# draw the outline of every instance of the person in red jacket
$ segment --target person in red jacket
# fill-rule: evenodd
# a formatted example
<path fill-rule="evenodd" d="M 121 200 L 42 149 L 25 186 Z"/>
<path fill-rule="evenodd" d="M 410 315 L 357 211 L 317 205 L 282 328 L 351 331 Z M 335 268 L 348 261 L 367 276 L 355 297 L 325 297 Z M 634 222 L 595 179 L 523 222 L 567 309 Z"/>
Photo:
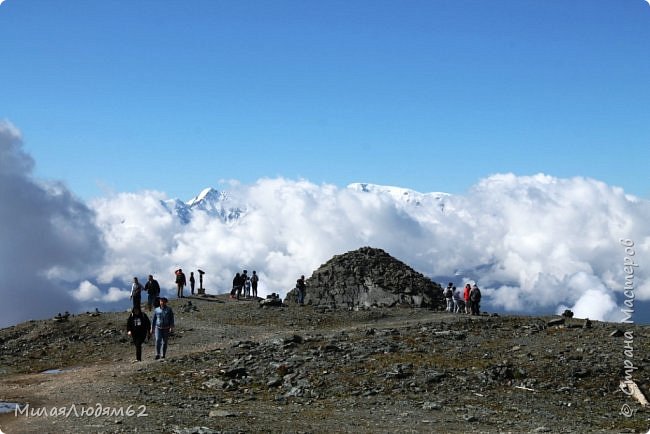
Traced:
<path fill-rule="evenodd" d="M 470 313 L 470 296 L 471 286 L 470 284 L 466 284 L 464 290 L 464 294 L 463 294 L 465 302 L 465 313 L 468 314 Z"/>

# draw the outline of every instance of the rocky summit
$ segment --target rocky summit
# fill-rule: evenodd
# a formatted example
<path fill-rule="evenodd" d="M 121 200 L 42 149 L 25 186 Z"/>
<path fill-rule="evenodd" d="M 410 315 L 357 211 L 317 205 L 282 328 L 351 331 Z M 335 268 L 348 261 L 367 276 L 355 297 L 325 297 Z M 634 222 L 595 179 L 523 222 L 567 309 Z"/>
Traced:
<path fill-rule="evenodd" d="M 391 307 L 399 305 L 404 306 L 436 308 L 443 305 L 442 287 L 381 249 L 366 247 L 335 256 L 316 270 L 306 281 L 307 287 L 304 303 L 316 306 L 329 306 L 341 308 L 362 307 Z M 294 289 L 287 293 L 286 302 L 295 303 L 298 292 Z"/>

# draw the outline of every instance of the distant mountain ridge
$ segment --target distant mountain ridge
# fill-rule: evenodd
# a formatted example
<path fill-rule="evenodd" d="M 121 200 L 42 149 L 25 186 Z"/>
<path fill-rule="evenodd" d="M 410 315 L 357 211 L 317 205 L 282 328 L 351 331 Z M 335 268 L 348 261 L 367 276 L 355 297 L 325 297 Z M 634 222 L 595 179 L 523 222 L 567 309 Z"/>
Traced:
<path fill-rule="evenodd" d="M 210 216 L 220 219 L 223 223 L 236 221 L 246 213 L 247 207 L 238 205 L 238 201 L 227 192 L 208 187 L 204 189 L 195 197 L 185 202 L 178 199 L 160 200 L 161 205 L 171 214 L 175 214 L 183 224 L 189 224 L 195 212 L 205 212 Z M 440 192 L 422 193 L 406 188 L 380 185 L 368 183 L 351 183 L 346 188 L 350 190 L 362 193 L 373 194 L 387 197 L 394 201 L 396 206 L 402 208 L 414 208 L 434 209 L 443 213 L 451 195 L 447 193 Z"/>

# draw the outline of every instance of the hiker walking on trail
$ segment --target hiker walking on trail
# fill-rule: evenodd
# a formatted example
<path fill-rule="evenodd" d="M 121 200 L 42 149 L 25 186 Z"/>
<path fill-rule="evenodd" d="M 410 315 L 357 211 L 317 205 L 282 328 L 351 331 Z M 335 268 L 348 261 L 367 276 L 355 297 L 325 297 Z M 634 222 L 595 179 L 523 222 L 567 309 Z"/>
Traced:
<path fill-rule="evenodd" d="M 173 332 L 174 325 L 174 314 L 171 308 L 167 305 L 168 299 L 165 297 L 160 297 L 160 306 L 155 309 L 151 323 L 151 333 L 155 335 L 156 351 L 156 355 L 155 359 L 165 358 L 168 342 L 169 335 Z"/>
<path fill-rule="evenodd" d="M 142 361 L 142 345 L 147 338 L 151 336 L 150 329 L 150 321 L 146 314 L 138 307 L 134 307 L 127 321 L 127 334 L 131 337 L 136 349 L 136 361 Z"/>

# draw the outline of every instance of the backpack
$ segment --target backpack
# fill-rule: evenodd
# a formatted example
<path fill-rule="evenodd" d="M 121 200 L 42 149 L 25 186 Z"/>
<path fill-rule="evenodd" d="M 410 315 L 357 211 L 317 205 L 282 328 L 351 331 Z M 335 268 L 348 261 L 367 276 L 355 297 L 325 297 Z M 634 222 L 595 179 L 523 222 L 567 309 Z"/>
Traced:
<path fill-rule="evenodd" d="M 446 289 L 444 294 L 446 299 L 452 298 L 453 294 L 452 289 L 448 287 Z"/>
<path fill-rule="evenodd" d="M 470 293 L 470 300 L 473 302 L 479 302 L 481 299 L 481 293 L 479 289 L 478 288 L 473 288 Z"/>

